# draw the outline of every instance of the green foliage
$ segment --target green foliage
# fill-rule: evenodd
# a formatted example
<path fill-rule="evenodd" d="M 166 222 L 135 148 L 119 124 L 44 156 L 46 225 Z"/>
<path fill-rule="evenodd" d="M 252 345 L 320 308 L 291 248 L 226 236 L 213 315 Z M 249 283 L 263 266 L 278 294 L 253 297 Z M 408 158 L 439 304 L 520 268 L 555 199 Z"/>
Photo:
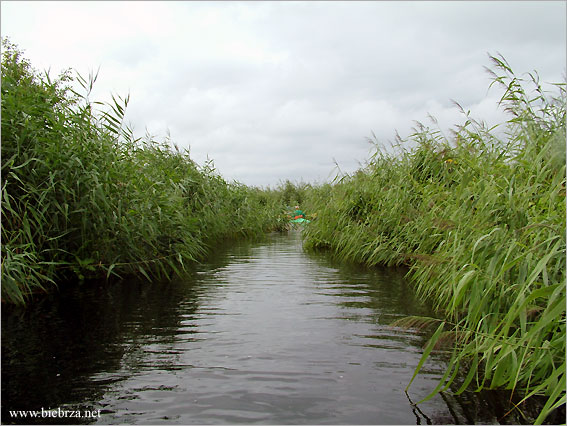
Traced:
<path fill-rule="evenodd" d="M 401 150 L 396 156 L 378 150 L 366 168 L 331 185 L 314 188 L 309 198 L 319 216 L 305 231 L 305 248 L 329 248 L 336 256 L 374 265 L 410 265 L 410 275 L 419 295 L 430 300 L 445 319 L 445 333 L 439 328 L 427 348 L 427 355 L 440 340 L 450 335 L 459 337 L 451 340 L 454 347 L 446 376 L 436 392 L 451 385 L 458 369 L 467 366 L 469 372 L 462 388 L 505 388 L 525 396 L 542 395 L 550 398 L 536 422 L 542 422 L 552 409 L 565 402 L 565 155 L 566 92 L 564 84 L 557 84 L 553 96 L 543 91 L 534 73 L 526 80 L 515 76 L 503 58 L 493 57 L 493 83 L 504 87 L 501 104 L 513 117 L 505 123 L 505 137 L 500 139 L 482 123 L 478 123 L 465 113 L 465 123 L 457 127 L 450 141 L 439 130 L 431 130 L 420 124 L 408 141 L 414 148 Z"/>
<path fill-rule="evenodd" d="M 97 76 L 88 79 L 66 72 L 53 81 L 49 75 L 41 76 L 12 44 L 3 39 L 2 70 L 1 164 L 2 182 L 2 301 L 23 304 L 35 293 L 47 291 L 60 281 L 136 273 L 151 280 L 178 272 L 189 262 L 199 260 L 219 239 L 258 235 L 268 230 L 285 230 L 290 221 L 284 212 L 299 203 L 313 221 L 304 230 L 306 249 L 329 248 L 336 256 L 373 265 L 408 265 L 419 296 L 430 299 L 444 319 L 430 340 L 416 373 L 430 354 L 449 343 L 453 345 L 448 369 L 435 392 L 448 388 L 464 365 L 469 370 L 460 389 L 506 388 L 529 398 L 538 394 L 549 398 L 536 422 L 540 424 L 555 407 L 565 403 L 565 114 L 566 86 L 560 83 L 553 97 L 542 90 L 536 74 L 530 74 L 528 82 L 515 76 L 503 58 L 493 58 L 493 83 L 505 88 L 500 104 L 513 116 L 505 124 L 507 137 L 501 139 L 465 113 L 466 119 L 449 141 L 442 133 L 419 124 L 407 142 L 416 146 L 393 155 L 378 150 L 366 167 L 331 184 L 316 186 L 286 182 L 278 188 L 263 190 L 225 181 L 210 162 L 201 167 L 167 141 L 138 140 L 122 122 L 128 98 L 113 97 L 113 103 L 103 105 L 87 99 Z M 440 322 L 434 319 L 410 318 L 397 324 L 416 327 Z M 84 93 L 74 90 L 78 83 Z"/>
<path fill-rule="evenodd" d="M 202 258 L 214 242 L 224 238 L 258 235 L 265 231 L 281 227 L 283 207 L 279 195 L 223 180 L 210 162 L 200 168 L 188 155 L 166 141 L 158 142 L 149 137 L 144 140 L 134 138 L 131 131 L 122 123 L 128 100 L 113 96 L 113 102 L 105 105 L 89 101 L 88 96 L 96 78 L 72 77 L 69 71 L 54 80 L 35 71 L 15 46 L 3 39 L 2 74 L 2 164 L 2 301 L 23 304 L 33 293 L 46 291 L 58 282 L 102 276 L 137 274 L 154 279 L 176 273 L 188 262 Z"/>
<path fill-rule="evenodd" d="M 278 189 L 281 193 L 281 199 L 284 205 L 289 206 L 301 205 L 305 201 L 307 192 L 310 187 L 310 184 L 295 184 L 288 180 L 278 187 Z"/>

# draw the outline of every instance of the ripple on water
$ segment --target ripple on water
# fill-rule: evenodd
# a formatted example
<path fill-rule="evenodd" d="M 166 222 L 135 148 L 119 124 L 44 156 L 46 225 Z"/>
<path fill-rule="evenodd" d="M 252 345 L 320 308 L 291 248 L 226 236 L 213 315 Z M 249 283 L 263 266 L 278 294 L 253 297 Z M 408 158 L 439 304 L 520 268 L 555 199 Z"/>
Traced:
<path fill-rule="evenodd" d="M 45 341 L 44 321 L 3 316 L 3 336 L 20 336 L 26 343 L 25 355 L 18 352 L 18 343 L 3 341 L 3 377 L 2 407 L 26 401 L 53 407 L 77 403 L 102 409 L 99 423 L 202 424 L 248 423 L 277 424 L 400 424 L 423 423 L 436 419 L 451 422 L 467 421 L 457 399 L 446 402 L 440 395 L 419 406 L 418 411 L 404 391 L 420 358 L 425 336 L 415 331 L 389 328 L 391 321 L 407 315 L 426 315 L 430 312 L 414 298 L 400 270 L 371 270 L 337 263 L 324 256 L 303 253 L 299 233 L 285 236 L 275 236 L 263 244 L 238 243 L 199 266 L 185 279 L 162 284 L 123 283 L 92 295 L 78 292 L 49 313 L 51 340 Z M 443 370 L 443 361 L 432 359 L 409 389 L 412 400 L 420 400 L 435 386 Z M 26 374 L 15 375 L 10 366 L 18 364 Z M 54 383 L 57 374 L 66 379 Z"/>

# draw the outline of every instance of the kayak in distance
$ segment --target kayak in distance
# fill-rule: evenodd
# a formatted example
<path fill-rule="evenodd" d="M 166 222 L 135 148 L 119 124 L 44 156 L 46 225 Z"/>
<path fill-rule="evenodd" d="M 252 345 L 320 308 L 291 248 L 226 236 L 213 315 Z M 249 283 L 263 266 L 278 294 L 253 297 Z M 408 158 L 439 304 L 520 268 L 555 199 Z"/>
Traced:
<path fill-rule="evenodd" d="M 294 219 L 290 220 L 290 223 L 297 223 L 306 224 L 311 222 L 310 220 L 303 218 L 297 218 L 299 219 Z"/>

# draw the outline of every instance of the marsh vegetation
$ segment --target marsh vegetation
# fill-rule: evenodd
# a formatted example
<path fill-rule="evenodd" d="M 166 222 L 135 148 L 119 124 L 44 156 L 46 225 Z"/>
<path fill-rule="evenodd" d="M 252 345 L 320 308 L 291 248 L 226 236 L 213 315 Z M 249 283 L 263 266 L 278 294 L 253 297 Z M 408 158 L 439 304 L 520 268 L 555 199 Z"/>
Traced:
<path fill-rule="evenodd" d="M 443 319 L 408 317 L 393 324 L 402 327 L 432 327 L 434 334 L 424 352 L 424 360 L 431 350 L 446 350 L 450 358 L 449 367 L 436 392 L 450 387 L 459 371 L 466 371 L 466 378 L 458 390 L 503 388 L 524 395 L 524 400 L 536 395 L 546 395 L 547 403 L 536 420 L 541 423 L 552 410 L 565 403 L 565 155 L 566 93 L 564 84 L 556 84 L 554 93 L 545 93 L 535 73 L 524 79 L 516 76 L 502 57 L 491 57 L 493 84 L 504 87 L 501 105 L 512 117 L 496 129 L 477 121 L 464 110 L 465 123 L 456 127 L 450 139 L 437 129 L 431 129 L 420 123 L 407 141 L 399 139 L 395 155 L 379 148 L 366 167 L 333 183 L 316 188 L 310 194 L 310 208 L 318 212 L 318 218 L 305 231 L 306 247 L 328 249 L 336 256 L 370 265 L 408 265 L 418 295 L 431 301 Z M 497 129 L 504 137 L 495 136 Z"/>
<path fill-rule="evenodd" d="M 113 103 L 105 105 L 88 99 L 96 76 L 85 78 L 67 72 L 54 80 L 37 72 L 15 47 L 5 42 L 2 60 L 2 299 L 7 302 L 22 303 L 33 294 L 48 290 L 58 282 L 96 277 L 125 276 L 137 273 L 149 279 L 164 277 L 178 272 L 189 262 L 201 259 L 214 244 L 221 239 L 254 235 L 284 226 L 279 192 L 259 189 L 224 180 L 211 162 L 199 167 L 188 155 L 167 140 L 161 142 L 151 138 L 138 139 L 122 121 L 129 98 L 113 97 Z"/>
<path fill-rule="evenodd" d="M 503 88 L 501 104 L 512 117 L 495 131 L 463 111 L 465 122 L 449 137 L 420 123 L 407 141 L 399 139 L 396 152 L 378 149 L 366 166 L 329 184 L 297 185 L 288 182 L 274 190 L 250 187 L 223 179 L 211 163 L 199 165 L 171 142 L 135 137 L 123 120 L 128 99 L 115 96 L 110 104 L 95 103 L 88 98 L 96 76 L 86 78 L 67 72 L 55 79 L 34 70 L 18 49 L 4 39 L 2 59 L 2 302 L 23 305 L 36 294 L 50 291 L 60 283 L 136 275 L 150 280 L 179 274 L 188 264 L 201 260 L 221 240 L 286 229 L 285 207 L 298 202 L 317 217 L 304 230 L 304 246 L 310 250 L 327 250 L 334 256 L 369 265 L 408 265 L 417 296 L 432 302 L 440 318 L 408 317 L 393 323 L 393 327 L 431 328 L 432 337 L 416 370 L 416 375 L 431 351 L 446 351 L 449 367 L 434 393 L 453 387 L 455 377 L 462 377 L 457 394 L 467 389 L 505 389 L 522 397 L 518 406 L 535 395 L 546 399 L 536 422 L 542 423 L 552 411 L 565 404 L 565 116 L 566 94 L 564 84 L 557 84 L 553 93 L 544 92 L 535 73 L 519 79 L 502 57 L 492 57 L 492 83 Z"/>

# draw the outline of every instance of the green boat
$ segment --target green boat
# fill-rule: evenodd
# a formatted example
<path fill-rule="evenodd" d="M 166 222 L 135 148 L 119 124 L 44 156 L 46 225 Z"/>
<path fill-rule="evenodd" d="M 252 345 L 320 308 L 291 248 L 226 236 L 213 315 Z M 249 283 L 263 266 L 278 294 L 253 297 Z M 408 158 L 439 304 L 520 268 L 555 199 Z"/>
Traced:
<path fill-rule="evenodd" d="M 290 220 L 290 223 L 299 223 L 303 224 L 310 223 L 311 221 L 307 219 L 303 218 L 300 218 L 296 219 Z"/>

